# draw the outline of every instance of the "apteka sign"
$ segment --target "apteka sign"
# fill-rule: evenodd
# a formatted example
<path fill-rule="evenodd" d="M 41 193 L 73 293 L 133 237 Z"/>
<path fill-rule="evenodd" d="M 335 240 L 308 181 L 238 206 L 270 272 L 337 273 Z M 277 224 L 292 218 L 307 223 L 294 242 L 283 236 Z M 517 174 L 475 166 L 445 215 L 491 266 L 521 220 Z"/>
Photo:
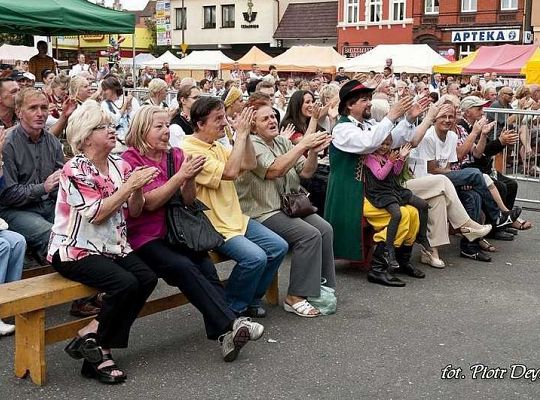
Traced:
<path fill-rule="evenodd" d="M 484 30 L 478 30 L 456 31 L 452 31 L 452 43 L 492 42 L 515 42 L 519 41 L 520 31 L 519 29 L 486 29 Z"/>

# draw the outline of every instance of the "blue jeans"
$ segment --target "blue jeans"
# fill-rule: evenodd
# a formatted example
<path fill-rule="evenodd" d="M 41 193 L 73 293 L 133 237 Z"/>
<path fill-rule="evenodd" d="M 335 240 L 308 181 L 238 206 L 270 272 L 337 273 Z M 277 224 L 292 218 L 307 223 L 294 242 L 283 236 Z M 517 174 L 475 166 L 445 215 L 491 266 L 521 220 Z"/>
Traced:
<path fill-rule="evenodd" d="M 489 219 L 494 222 L 498 220 L 500 213 L 500 211 L 489 190 L 485 182 L 482 172 L 475 168 L 466 168 L 461 170 L 453 171 L 444 174 L 453 184 L 458 190 L 460 186 L 472 186 L 473 190 L 481 196 L 485 211 Z M 470 213 L 469 215 L 474 219 L 474 218 Z"/>
<path fill-rule="evenodd" d="M 479 193 L 473 190 L 457 190 L 457 193 L 464 207 L 471 219 L 477 222 L 480 222 L 481 215 L 482 199 Z M 465 252 L 469 254 L 474 254 L 481 250 L 478 239 L 470 243 L 466 238 L 463 237 L 460 242 L 460 249 Z"/>
<path fill-rule="evenodd" d="M 0 233 L 0 284 L 16 281 L 21 279 L 23 267 L 26 248 L 26 243 L 23 236 L 15 232 L 8 230 L 2 230 Z"/>
<path fill-rule="evenodd" d="M 54 221 L 55 213 L 55 200 L 48 199 L 23 209 L 15 208 L 2 208 L 0 215 L 9 225 L 9 229 L 23 235 L 27 243 L 41 258 L 46 258 L 51 229 Z"/>
<path fill-rule="evenodd" d="M 237 313 L 245 311 L 248 306 L 261 306 L 261 300 L 264 295 L 287 252 L 288 248 L 287 242 L 278 235 L 255 220 L 250 219 L 244 236 L 240 235 L 229 239 L 218 248 L 219 252 L 229 257 L 237 262 L 229 278 L 226 290 L 226 299 L 230 309 Z"/>

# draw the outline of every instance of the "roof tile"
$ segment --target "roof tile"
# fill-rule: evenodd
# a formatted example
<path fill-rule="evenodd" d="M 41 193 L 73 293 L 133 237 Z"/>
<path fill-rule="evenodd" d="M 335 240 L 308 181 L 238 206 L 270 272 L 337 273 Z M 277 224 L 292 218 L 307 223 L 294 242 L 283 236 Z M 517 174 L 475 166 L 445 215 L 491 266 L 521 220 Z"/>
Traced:
<path fill-rule="evenodd" d="M 301 3 L 293 3 L 289 4 L 273 36 L 276 39 L 294 39 L 317 38 L 337 38 L 338 1 L 329 1 L 327 2 Z"/>

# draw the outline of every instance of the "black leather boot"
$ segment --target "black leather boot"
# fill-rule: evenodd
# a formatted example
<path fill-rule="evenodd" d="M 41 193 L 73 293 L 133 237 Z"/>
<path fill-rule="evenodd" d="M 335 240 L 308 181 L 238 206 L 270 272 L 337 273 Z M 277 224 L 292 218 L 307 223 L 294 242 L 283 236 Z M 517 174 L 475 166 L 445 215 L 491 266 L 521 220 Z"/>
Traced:
<path fill-rule="evenodd" d="M 405 286 L 405 282 L 396 277 L 392 274 L 388 272 L 388 261 L 385 255 L 385 245 L 382 241 L 376 245 L 372 258 L 372 269 L 368 272 L 367 277 L 369 282 L 381 284 L 387 286 L 397 287 L 401 287 Z"/>
<path fill-rule="evenodd" d="M 396 273 L 401 273 L 416 278 L 425 278 L 425 273 L 419 269 L 414 266 L 410 261 L 411 256 L 412 252 L 412 246 L 406 246 L 402 245 L 402 246 L 396 249 L 396 258 L 399 264 L 399 267 L 396 271 Z"/>

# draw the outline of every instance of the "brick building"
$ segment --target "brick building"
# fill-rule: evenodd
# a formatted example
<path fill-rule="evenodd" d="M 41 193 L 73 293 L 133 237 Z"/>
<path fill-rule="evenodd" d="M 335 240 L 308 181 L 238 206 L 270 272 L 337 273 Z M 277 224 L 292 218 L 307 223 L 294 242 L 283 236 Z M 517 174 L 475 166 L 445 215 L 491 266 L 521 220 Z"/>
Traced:
<path fill-rule="evenodd" d="M 426 43 L 443 54 L 455 54 L 457 58 L 461 58 L 483 45 L 519 44 L 527 41 L 529 35 L 523 31 L 524 8 L 526 0 L 413 0 L 413 16 L 414 20 L 413 37 L 413 43 Z"/>
<path fill-rule="evenodd" d="M 379 44 L 411 44 L 413 37 L 413 0 L 339 0 L 338 11 L 338 51 L 347 56 L 352 57 L 359 55 Z"/>

